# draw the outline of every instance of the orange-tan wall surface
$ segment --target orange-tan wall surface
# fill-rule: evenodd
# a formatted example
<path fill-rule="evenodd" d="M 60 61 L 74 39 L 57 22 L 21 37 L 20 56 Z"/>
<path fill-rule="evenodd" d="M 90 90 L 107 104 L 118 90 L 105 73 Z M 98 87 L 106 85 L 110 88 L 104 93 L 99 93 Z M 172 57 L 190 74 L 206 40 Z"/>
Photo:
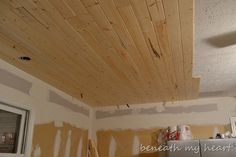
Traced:
<path fill-rule="evenodd" d="M 78 153 L 82 157 L 86 157 L 87 155 L 87 148 L 88 134 L 88 130 L 83 130 L 66 123 L 62 124 L 64 125 L 60 127 L 55 127 L 54 122 L 46 124 L 36 125 L 34 129 L 33 142 L 33 148 L 32 155 L 30 156 L 34 157 L 36 153 L 35 152 L 37 148 L 40 148 L 40 157 L 53 157 L 55 153 L 55 151 L 58 151 L 58 157 L 65 157 L 66 151 L 70 151 L 66 153 L 68 153 L 70 157 L 78 157 Z M 66 146 L 67 144 L 68 138 L 70 138 L 70 139 L 69 149 L 67 150 Z M 60 131 L 60 133 L 59 137 L 57 137 L 57 132 Z M 68 134 L 71 130 L 71 134 L 70 137 L 68 135 Z M 58 145 L 58 148 L 55 148 L 55 145 Z M 56 138 L 59 138 L 59 140 L 56 140 Z M 83 149 L 79 150 L 80 146 L 81 148 Z M 78 145 L 82 144 L 81 146 Z M 59 150 L 54 150 L 57 149 Z"/>
<path fill-rule="evenodd" d="M 141 104 L 125 106 L 99 107 L 95 108 L 95 119 L 93 123 L 93 136 L 96 136 L 99 152 L 101 157 L 132 157 L 136 156 L 140 157 L 149 156 L 147 157 L 157 156 L 161 157 L 166 154 L 162 152 L 140 152 L 140 145 L 149 146 L 157 146 L 158 135 L 161 129 L 169 126 L 184 125 L 190 125 L 194 139 L 207 139 L 212 136 L 218 129 L 220 133 L 224 133 L 227 131 L 231 131 L 230 122 L 230 117 L 236 117 L 236 99 L 232 97 L 218 97 L 216 98 L 199 98 L 201 99 L 182 101 L 157 103 Z"/>
<path fill-rule="evenodd" d="M 115 151 L 115 157 L 160 157 L 164 155 L 164 153 L 162 152 L 145 152 L 147 151 L 142 152 L 140 151 L 138 155 L 133 155 L 133 151 L 134 139 L 135 135 L 139 140 L 139 145 L 149 146 L 157 146 L 157 142 L 158 136 L 160 129 L 156 128 L 152 129 L 148 129 L 130 130 L 131 129 L 125 130 L 110 130 L 102 131 L 104 130 L 97 131 L 97 142 L 99 155 L 102 157 L 110 157 L 109 154 L 111 143 L 112 138 L 114 139 L 116 144 L 114 149 Z M 229 125 L 207 125 L 203 126 L 191 125 L 191 129 L 194 139 L 207 139 L 212 136 L 215 128 L 217 127 L 220 132 L 223 133 L 229 129 Z"/>

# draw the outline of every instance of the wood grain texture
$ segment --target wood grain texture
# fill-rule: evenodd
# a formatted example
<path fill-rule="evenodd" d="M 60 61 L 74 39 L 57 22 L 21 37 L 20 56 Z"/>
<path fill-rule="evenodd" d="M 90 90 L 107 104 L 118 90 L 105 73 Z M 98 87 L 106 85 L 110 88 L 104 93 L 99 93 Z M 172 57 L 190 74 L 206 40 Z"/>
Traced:
<path fill-rule="evenodd" d="M 198 97 L 199 84 L 199 80 L 192 77 L 193 60 L 194 24 L 194 11 L 193 0 L 10 0 L 0 0 L 0 58 L 6 61 L 73 96 L 92 106 L 120 105 L 191 99 Z M 18 59 L 21 56 L 28 56 L 33 59 L 29 62 L 25 62 Z"/>

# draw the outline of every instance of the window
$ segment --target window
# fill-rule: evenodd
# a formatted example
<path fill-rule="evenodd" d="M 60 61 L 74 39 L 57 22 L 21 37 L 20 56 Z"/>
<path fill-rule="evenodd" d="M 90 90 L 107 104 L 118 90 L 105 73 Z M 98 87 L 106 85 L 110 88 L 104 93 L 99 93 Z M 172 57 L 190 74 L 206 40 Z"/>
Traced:
<path fill-rule="evenodd" d="M 19 108 L 3 103 L 0 102 L 0 156 L 4 156 L 9 157 L 7 156 L 16 157 L 23 157 L 25 156 L 27 143 L 29 125 L 29 110 L 27 110 Z"/>

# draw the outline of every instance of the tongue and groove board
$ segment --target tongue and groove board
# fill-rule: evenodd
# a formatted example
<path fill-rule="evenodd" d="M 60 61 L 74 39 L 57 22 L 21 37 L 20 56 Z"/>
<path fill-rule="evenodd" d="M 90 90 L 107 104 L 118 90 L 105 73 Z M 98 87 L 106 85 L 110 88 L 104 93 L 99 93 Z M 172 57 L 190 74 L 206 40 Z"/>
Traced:
<path fill-rule="evenodd" d="M 6 61 L 73 96 L 92 106 L 120 105 L 183 100 L 197 98 L 199 89 L 199 78 L 192 77 L 194 43 L 194 0 L 10 0 L 0 0 L 0 57 Z M 26 62 L 17 59 L 21 56 L 29 56 L 33 60 Z"/>

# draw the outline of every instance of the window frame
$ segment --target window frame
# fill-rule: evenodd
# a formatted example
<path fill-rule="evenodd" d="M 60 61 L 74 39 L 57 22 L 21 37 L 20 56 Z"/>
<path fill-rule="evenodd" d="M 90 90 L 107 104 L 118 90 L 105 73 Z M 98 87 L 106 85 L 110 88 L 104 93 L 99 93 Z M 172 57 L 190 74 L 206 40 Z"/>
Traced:
<path fill-rule="evenodd" d="M 33 131 L 34 121 L 34 112 L 33 108 L 28 105 L 23 105 L 18 103 L 7 101 L 1 98 L 0 99 L 0 108 L 7 111 L 18 114 L 22 115 L 20 128 L 18 144 L 17 145 L 17 153 L 0 153 L 0 156 L 9 157 L 30 157 L 32 144 Z M 24 138 L 25 138 L 24 142 L 25 147 L 24 148 L 24 153 L 22 153 L 22 143 Z M 27 125 L 25 125 L 26 119 L 27 121 Z M 24 126 L 26 126 L 25 130 L 24 127 Z M 23 136 L 24 134 L 25 133 L 25 137 Z M 24 132 L 26 131 L 26 133 Z"/>

